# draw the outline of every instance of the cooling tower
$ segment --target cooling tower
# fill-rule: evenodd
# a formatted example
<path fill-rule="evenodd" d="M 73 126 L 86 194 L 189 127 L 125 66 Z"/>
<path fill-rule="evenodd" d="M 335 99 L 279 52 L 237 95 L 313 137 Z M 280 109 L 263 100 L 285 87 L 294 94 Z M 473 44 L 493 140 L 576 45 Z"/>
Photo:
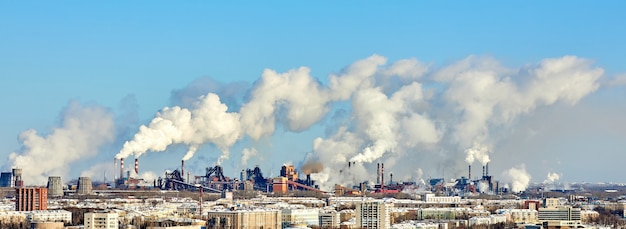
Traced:
<path fill-rule="evenodd" d="M 92 189 L 92 185 L 91 178 L 89 177 L 79 177 L 78 183 L 77 187 L 78 186 L 76 193 L 80 195 L 86 195 L 91 194 Z"/>
<path fill-rule="evenodd" d="M 60 176 L 50 176 L 48 179 L 48 185 L 47 183 L 48 192 L 48 196 L 51 197 L 58 197 L 63 196 L 63 190 Z"/>

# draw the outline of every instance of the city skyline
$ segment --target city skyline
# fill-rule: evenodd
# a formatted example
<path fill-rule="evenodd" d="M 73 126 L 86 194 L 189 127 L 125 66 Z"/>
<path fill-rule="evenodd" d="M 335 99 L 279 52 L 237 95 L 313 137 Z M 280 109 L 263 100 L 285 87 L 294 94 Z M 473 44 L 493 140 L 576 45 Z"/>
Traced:
<path fill-rule="evenodd" d="M 383 161 L 399 180 L 466 176 L 469 162 L 474 166 L 473 174 L 480 174 L 480 166 L 490 160 L 490 173 L 503 182 L 558 180 L 565 182 L 626 182 L 619 173 L 626 135 L 626 70 L 624 57 L 626 32 L 621 29 L 623 2 L 592 3 L 559 1 L 548 3 L 459 3 L 454 5 L 415 3 L 379 4 L 353 2 L 327 7 L 322 3 L 252 3 L 244 7 L 205 3 L 191 3 L 178 5 L 129 3 L 120 6 L 92 3 L 77 3 L 64 6 L 48 3 L 0 3 L 0 27 L 9 34 L 0 38 L 0 65 L 2 105 L 6 110 L 1 117 L 4 127 L 0 133 L 0 157 L 5 158 L 4 170 L 11 169 L 16 158 L 25 158 L 22 164 L 38 164 L 36 176 L 88 176 L 100 179 L 105 171 L 111 180 L 117 171 L 112 160 L 145 124 L 148 128 L 154 117 L 181 120 L 176 106 L 190 113 L 192 126 L 180 127 L 194 135 L 165 139 L 174 144 L 139 144 L 122 157 L 140 155 L 141 172 L 151 171 L 150 178 L 178 167 L 190 147 L 198 150 L 185 166 L 196 174 L 220 160 L 230 176 L 257 165 L 275 176 L 284 162 L 300 166 L 307 161 L 321 161 L 329 170 L 318 179 L 328 182 L 374 179 L 375 164 Z M 232 122 L 220 135 L 202 128 L 205 121 Z M 348 161 L 359 162 L 353 175 L 335 179 L 329 176 L 341 170 Z M 225 125 L 205 125 L 216 129 Z"/>

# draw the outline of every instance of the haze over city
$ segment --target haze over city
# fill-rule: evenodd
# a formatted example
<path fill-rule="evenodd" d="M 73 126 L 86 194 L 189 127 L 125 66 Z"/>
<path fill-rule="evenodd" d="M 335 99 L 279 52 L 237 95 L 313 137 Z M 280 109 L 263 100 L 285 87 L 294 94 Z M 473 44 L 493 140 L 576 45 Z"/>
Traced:
<path fill-rule="evenodd" d="M 172 5 L 134 2 L 118 5 L 78 2 L 70 4 L 0 2 L 0 90 L 1 102 L 0 157 L 4 157 L 3 172 L 19 166 L 26 184 L 44 185 L 49 176 L 77 177 L 88 176 L 95 180 L 115 177 L 113 158 L 140 158 L 140 176 L 150 180 L 178 167 L 183 159 L 188 170 L 202 174 L 205 167 L 220 164 L 231 177 L 243 169 L 258 166 L 275 173 L 286 163 L 301 168 L 308 163 L 324 165 L 311 175 L 325 188 L 337 183 L 355 184 L 363 180 L 375 180 L 374 170 L 379 162 L 399 179 L 417 181 L 435 177 L 458 177 L 467 174 L 468 165 L 475 165 L 475 175 L 487 162 L 491 173 L 514 189 L 526 187 L 530 182 L 626 182 L 621 170 L 626 140 L 626 43 L 622 2 L 572 2 L 559 1 L 504 4 L 489 2 L 460 2 L 456 4 L 399 2 L 395 4 L 344 2 L 329 8 L 325 3 L 275 3 L 257 2 L 236 6 L 199 2 Z M 353 173 L 348 177 L 338 173 L 354 161 Z"/>

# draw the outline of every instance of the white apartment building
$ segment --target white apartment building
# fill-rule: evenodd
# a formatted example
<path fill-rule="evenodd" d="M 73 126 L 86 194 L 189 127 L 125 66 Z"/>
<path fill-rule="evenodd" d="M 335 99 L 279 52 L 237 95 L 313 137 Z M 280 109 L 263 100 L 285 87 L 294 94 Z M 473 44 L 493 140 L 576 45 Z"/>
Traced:
<path fill-rule="evenodd" d="M 30 222 L 59 222 L 70 223 L 72 219 L 72 213 L 68 211 L 64 210 L 37 210 L 35 211 L 30 211 L 26 212 L 26 219 Z"/>
<path fill-rule="evenodd" d="M 319 209 L 313 208 L 286 208 L 281 210 L 282 218 L 282 224 L 283 228 L 286 228 L 296 224 L 303 224 L 309 226 L 319 226 Z"/>
<path fill-rule="evenodd" d="M 119 229 L 118 217 L 118 213 L 100 212 L 92 212 L 84 214 L 84 229 Z"/>
<path fill-rule="evenodd" d="M 386 229 L 390 228 L 390 210 L 388 205 L 383 202 L 377 201 L 363 201 L 365 202 L 358 203 L 356 207 L 356 226 L 360 228 L 369 229 Z"/>
<path fill-rule="evenodd" d="M 422 197 L 422 201 L 426 202 L 427 203 L 457 203 L 461 202 L 461 197 L 457 196 L 435 196 L 435 194 L 430 193 L 428 194 L 424 194 Z"/>
<path fill-rule="evenodd" d="M 339 228 L 340 226 L 340 213 L 336 211 L 328 211 L 326 212 L 320 212 L 319 215 L 319 226 L 322 228 Z"/>

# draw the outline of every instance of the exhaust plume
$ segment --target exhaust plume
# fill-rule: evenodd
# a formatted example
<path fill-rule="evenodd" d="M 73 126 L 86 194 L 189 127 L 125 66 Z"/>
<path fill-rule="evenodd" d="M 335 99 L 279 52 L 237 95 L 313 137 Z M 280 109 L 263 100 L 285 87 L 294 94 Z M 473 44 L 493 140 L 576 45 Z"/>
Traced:
<path fill-rule="evenodd" d="M 546 180 L 545 179 L 543 183 L 553 183 L 559 180 L 560 179 L 560 175 L 556 173 L 548 172 Z"/>
<path fill-rule="evenodd" d="M 244 167 L 246 167 L 248 163 L 248 160 L 252 157 L 256 156 L 258 153 L 256 149 L 254 148 L 244 148 L 242 152 L 241 165 Z"/>
<path fill-rule="evenodd" d="M 470 165 L 476 161 L 477 161 L 483 165 L 485 165 L 490 161 L 489 154 L 490 150 L 491 152 L 490 147 L 476 143 L 474 143 L 471 148 L 466 149 L 465 153 L 466 155 L 466 162 L 470 164 Z"/>
<path fill-rule="evenodd" d="M 34 129 L 26 130 L 19 135 L 19 140 L 22 146 L 19 151 L 11 153 L 7 161 L 4 166 L 5 170 L 12 168 L 24 168 L 22 177 L 26 185 L 41 185 L 46 183 L 47 177 L 51 175 L 68 176 L 70 165 L 77 160 L 93 157 L 97 154 L 99 147 L 114 140 L 115 130 L 113 115 L 107 109 L 97 106 L 88 106 L 82 105 L 77 102 L 70 102 L 68 106 L 61 112 L 62 122 L 60 126 L 53 129 L 50 134 L 43 136 L 39 134 Z"/>
<path fill-rule="evenodd" d="M 164 151 L 171 145 L 176 144 L 183 144 L 188 146 L 189 150 L 183 159 L 187 160 L 191 158 L 199 146 L 206 143 L 214 143 L 222 152 L 220 159 L 227 158 L 229 154 L 229 147 L 233 145 L 241 136 L 240 114 L 227 112 L 228 107 L 221 103 L 218 96 L 212 93 L 201 97 L 193 105 L 193 109 L 188 109 L 177 107 L 166 107 L 162 109 L 150 123 L 148 126 L 142 125 L 139 130 L 134 136 L 132 140 L 125 142 L 123 148 L 116 156 L 116 158 L 125 158 L 131 155 L 138 157 L 144 154 L 148 151 L 153 151 L 157 152 Z"/>
<path fill-rule="evenodd" d="M 318 173 L 322 171 L 324 166 L 323 165 L 321 162 L 317 161 L 309 160 L 311 161 L 308 161 L 303 165 L 301 169 L 302 173 L 306 174 L 307 175 L 314 173 Z"/>
<path fill-rule="evenodd" d="M 530 182 L 531 178 L 530 174 L 526 171 L 524 164 L 523 164 L 516 167 L 514 167 L 506 171 L 503 176 L 511 185 L 511 191 L 516 192 L 518 192 L 525 191 L 528 186 Z"/>

